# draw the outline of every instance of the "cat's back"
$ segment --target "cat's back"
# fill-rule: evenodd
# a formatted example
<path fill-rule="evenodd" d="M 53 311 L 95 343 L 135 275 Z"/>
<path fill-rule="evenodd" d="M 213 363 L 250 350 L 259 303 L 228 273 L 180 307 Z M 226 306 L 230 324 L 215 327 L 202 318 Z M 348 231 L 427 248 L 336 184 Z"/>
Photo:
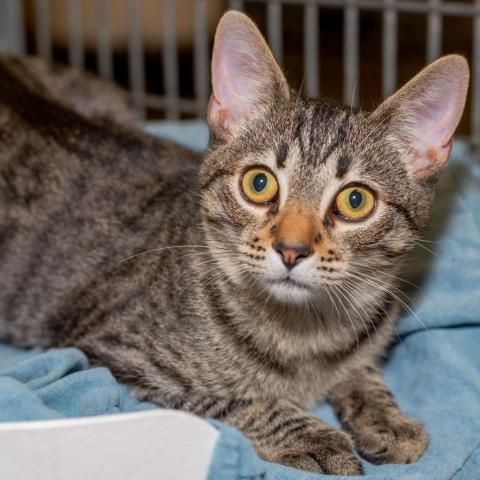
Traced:
<path fill-rule="evenodd" d="M 182 235 L 196 222 L 196 177 L 197 155 L 173 144 L 160 141 L 141 132 L 104 119 L 88 118 L 54 98 L 24 75 L 14 59 L 0 58 L 0 337 L 19 343 L 20 331 L 30 331 L 37 344 L 42 322 L 68 302 L 73 302 L 77 293 L 116 267 L 121 259 L 146 249 L 169 243 L 173 237 Z"/>

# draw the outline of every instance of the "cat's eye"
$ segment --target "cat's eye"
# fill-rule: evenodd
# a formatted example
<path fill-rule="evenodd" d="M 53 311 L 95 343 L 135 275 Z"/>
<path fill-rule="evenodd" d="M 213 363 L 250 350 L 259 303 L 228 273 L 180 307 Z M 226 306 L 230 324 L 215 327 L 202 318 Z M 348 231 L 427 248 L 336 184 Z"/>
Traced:
<path fill-rule="evenodd" d="M 278 183 L 274 175 L 265 167 L 254 167 L 244 172 L 244 173 L 241 179 L 241 189 L 246 198 L 250 201 L 257 204 L 268 204 L 274 201 L 277 197 L 279 188 Z"/>
<path fill-rule="evenodd" d="M 345 188 L 337 195 L 334 206 L 336 213 L 345 219 L 353 221 L 358 221 L 367 217 L 373 210 L 375 206 L 375 197 L 372 191 L 368 187 L 356 185 Z"/>

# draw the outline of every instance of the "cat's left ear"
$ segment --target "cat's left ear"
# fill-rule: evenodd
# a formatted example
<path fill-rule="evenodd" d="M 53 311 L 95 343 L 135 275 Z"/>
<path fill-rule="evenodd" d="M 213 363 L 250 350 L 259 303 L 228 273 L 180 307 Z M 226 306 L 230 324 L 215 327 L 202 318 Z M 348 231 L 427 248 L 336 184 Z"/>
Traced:
<path fill-rule="evenodd" d="M 467 61 L 460 55 L 448 55 L 437 60 L 425 68 L 398 91 L 377 108 L 372 115 L 379 122 L 385 121 L 390 127 L 390 133 L 396 141 L 400 141 L 406 152 L 406 164 L 413 177 L 418 181 L 432 177 L 447 163 L 451 148 L 453 135 L 463 113 L 469 82 L 469 69 Z"/>
<path fill-rule="evenodd" d="M 287 82 L 282 72 L 262 35 L 252 20 L 242 13 L 234 11 L 228 11 L 221 19 L 216 31 L 212 61 L 212 93 L 208 110 L 208 121 L 211 129 L 218 139 L 227 141 L 238 135 L 247 122 L 251 122 L 262 115 L 267 115 L 271 106 L 277 102 L 288 100 L 290 94 Z"/>

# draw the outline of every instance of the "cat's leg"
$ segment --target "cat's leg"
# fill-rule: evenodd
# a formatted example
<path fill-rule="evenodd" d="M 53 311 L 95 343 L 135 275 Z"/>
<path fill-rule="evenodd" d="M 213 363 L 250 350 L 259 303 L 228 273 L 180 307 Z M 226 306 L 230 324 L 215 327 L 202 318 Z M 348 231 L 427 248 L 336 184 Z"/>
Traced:
<path fill-rule="evenodd" d="M 355 370 L 334 387 L 331 393 L 331 402 L 346 430 L 350 432 L 355 443 L 357 450 L 368 460 L 376 464 L 393 463 L 413 463 L 427 450 L 428 438 L 425 428 L 417 421 L 407 418 L 399 409 L 388 387 L 385 383 L 378 369 L 369 366 Z"/>
<path fill-rule="evenodd" d="M 289 402 L 281 400 L 273 400 L 269 402 L 263 401 L 256 401 L 245 407 L 231 412 L 223 418 L 225 422 L 238 428 L 252 441 L 261 457 L 269 461 L 286 465 L 305 470 L 322 473 L 341 475 L 357 475 L 362 473 L 361 465 L 354 456 L 352 442 L 346 435 L 305 412 Z"/>
<path fill-rule="evenodd" d="M 200 416 L 218 419 L 242 431 L 252 442 L 261 458 L 268 461 L 314 472 L 341 475 L 360 475 L 362 471 L 361 464 L 353 454 L 353 446 L 349 437 L 287 401 L 281 400 L 258 400 L 215 397 L 207 394 L 190 392 L 184 396 L 162 396 L 158 399 L 147 394 L 145 398 L 167 407 L 185 410 Z"/>

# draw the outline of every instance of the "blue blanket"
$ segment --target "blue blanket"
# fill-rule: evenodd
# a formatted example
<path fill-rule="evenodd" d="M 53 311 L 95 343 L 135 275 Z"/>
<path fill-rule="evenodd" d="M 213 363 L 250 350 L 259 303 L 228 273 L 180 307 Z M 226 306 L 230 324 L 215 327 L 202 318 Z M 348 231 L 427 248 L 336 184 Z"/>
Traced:
<path fill-rule="evenodd" d="M 430 433 L 430 447 L 417 464 L 376 466 L 364 462 L 367 479 L 475 480 L 480 477 L 480 166 L 475 164 L 467 146 L 457 142 L 449 166 L 441 179 L 439 193 L 430 230 L 423 236 L 432 242 L 421 242 L 429 251 L 420 246 L 404 277 L 419 287 L 409 291 L 413 313 L 406 310 L 398 328 L 398 336 L 385 367 L 385 375 L 402 409 L 409 415 L 422 421 Z M 152 404 L 137 402 L 123 386 L 118 384 L 106 368 L 88 368 L 88 361 L 83 353 L 73 348 L 43 352 L 37 350 L 21 351 L 4 346 L 0 348 L 0 421 L 40 419 L 93 415 L 155 408 Z M 250 444 L 241 433 L 218 422 L 212 421 L 222 432 L 210 469 L 209 480 L 258 479 L 307 480 L 317 478 L 342 478 L 338 477 L 322 477 L 261 461 Z M 154 131 L 180 139 L 188 138 L 192 147 L 202 148 L 205 143 L 205 127 L 196 123 L 174 128 L 170 125 L 156 127 Z M 314 412 L 333 425 L 339 425 L 329 406 L 323 405 Z"/>

